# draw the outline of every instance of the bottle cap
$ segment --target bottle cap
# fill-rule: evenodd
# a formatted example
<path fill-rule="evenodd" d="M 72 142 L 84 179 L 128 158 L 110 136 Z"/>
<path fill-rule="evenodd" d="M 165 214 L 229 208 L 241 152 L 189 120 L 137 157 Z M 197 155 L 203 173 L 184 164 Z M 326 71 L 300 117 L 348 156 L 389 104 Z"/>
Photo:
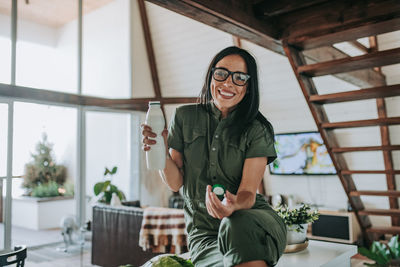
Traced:
<path fill-rule="evenodd" d="M 216 194 L 217 196 L 222 197 L 224 196 L 225 192 L 225 187 L 223 185 L 219 184 L 215 184 L 214 186 L 213 184 L 212 191 L 212 192 Z"/>
<path fill-rule="evenodd" d="M 160 101 L 149 101 L 148 105 L 150 106 L 155 105 L 161 105 Z"/>

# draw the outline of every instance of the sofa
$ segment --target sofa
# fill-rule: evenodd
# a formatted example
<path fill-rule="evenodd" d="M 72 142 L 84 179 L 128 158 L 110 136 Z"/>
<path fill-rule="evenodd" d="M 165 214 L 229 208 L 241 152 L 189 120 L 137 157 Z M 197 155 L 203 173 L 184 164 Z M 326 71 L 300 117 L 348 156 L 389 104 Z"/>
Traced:
<path fill-rule="evenodd" d="M 92 264 L 107 267 L 116 267 L 120 265 L 129 264 L 136 266 L 141 266 L 148 260 L 161 253 L 153 253 L 148 251 L 144 251 L 139 245 L 139 234 L 143 217 L 143 209 L 137 207 L 121 206 L 113 206 L 98 204 L 93 207 L 92 236 Z"/>

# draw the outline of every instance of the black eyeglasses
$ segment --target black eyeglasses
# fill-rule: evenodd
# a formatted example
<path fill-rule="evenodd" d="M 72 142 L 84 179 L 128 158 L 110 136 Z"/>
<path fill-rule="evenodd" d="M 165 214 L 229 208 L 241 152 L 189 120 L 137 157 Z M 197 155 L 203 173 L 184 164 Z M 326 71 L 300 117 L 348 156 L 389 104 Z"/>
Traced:
<path fill-rule="evenodd" d="M 217 81 L 225 81 L 231 74 L 232 76 L 232 82 L 236 85 L 240 86 L 244 86 L 250 78 L 250 75 L 247 74 L 242 72 L 232 72 L 225 68 L 212 68 L 212 74 L 213 78 Z"/>

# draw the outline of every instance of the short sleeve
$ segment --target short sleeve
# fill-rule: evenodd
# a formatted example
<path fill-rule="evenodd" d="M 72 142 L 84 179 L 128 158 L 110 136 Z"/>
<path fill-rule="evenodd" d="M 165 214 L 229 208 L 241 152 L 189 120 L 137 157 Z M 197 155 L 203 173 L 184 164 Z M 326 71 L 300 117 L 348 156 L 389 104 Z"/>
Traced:
<path fill-rule="evenodd" d="M 182 153 L 183 151 L 184 146 L 182 128 L 182 118 L 179 117 L 179 109 L 177 108 L 174 113 L 170 122 L 168 133 L 168 147 L 176 150 Z"/>
<path fill-rule="evenodd" d="M 247 147 L 246 151 L 245 158 L 262 157 L 267 157 L 268 161 L 267 164 L 269 164 L 275 160 L 277 156 L 276 151 L 274 145 L 274 139 L 271 133 L 267 129 L 266 127 L 260 124 L 258 124 L 249 132 L 248 137 Z"/>

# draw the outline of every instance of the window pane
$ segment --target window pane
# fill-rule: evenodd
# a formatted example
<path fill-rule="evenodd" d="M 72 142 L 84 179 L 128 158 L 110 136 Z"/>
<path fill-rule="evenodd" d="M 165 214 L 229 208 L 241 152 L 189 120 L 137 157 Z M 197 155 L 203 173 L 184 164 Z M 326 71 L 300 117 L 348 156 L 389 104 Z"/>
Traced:
<path fill-rule="evenodd" d="M 0 177 L 2 177 L 6 176 L 7 170 L 7 141 L 8 121 L 8 104 L 0 103 L 0 155 Z"/>
<path fill-rule="evenodd" d="M 90 10 L 88 5 L 83 7 L 84 14 L 83 23 L 83 47 L 82 94 L 91 95 L 112 98 L 126 98 L 130 97 L 130 72 L 129 31 L 130 27 L 129 22 L 129 0 L 108 1 L 104 0 L 97 2 L 104 4 L 95 10 Z"/>
<path fill-rule="evenodd" d="M 119 113 L 97 112 L 86 112 L 86 192 L 89 197 L 94 198 L 94 185 L 99 182 L 112 178 L 112 184 L 116 185 L 125 195 L 129 199 L 132 192 L 132 186 L 130 162 L 130 158 L 131 154 L 130 149 L 131 145 L 130 140 L 130 114 Z M 112 170 L 113 166 L 118 168 L 116 174 L 111 177 L 110 175 L 104 176 L 105 168 Z M 91 209 L 88 209 L 88 217 L 90 218 Z"/>
<path fill-rule="evenodd" d="M 77 30 L 78 0 L 47 1 L 45 5 L 40 1 L 32 1 L 18 0 L 18 22 L 16 80 L 17 85 L 64 92 L 77 93 Z"/>
<path fill-rule="evenodd" d="M 6 179 L 4 179 L 7 173 L 7 168 L 6 170 L 7 162 L 7 142 L 8 120 L 8 105 L 6 104 L 0 103 L 0 161 L 0 250 L 4 249 L 4 225 L 3 223 L 4 219 L 3 215 L 4 205 L 4 198 L 6 195 Z"/>
<path fill-rule="evenodd" d="M 19 102 L 15 102 L 14 115 L 14 133 L 13 176 L 23 175 L 30 179 L 15 178 L 13 182 L 13 243 L 22 243 L 30 246 L 62 241 L 62 237 L 58 228 L 64 216 L 75 214 L 75 200 L 73 195 L 76 173 L 76 150 L 77 142 L 76 138 L 77 112 L 76 108 L 52 106 Z M 34 198 L 21 196 L 29 191 L 40 200 L 49 195 L 66 194 L 72 194 L 72 198 L 66 199 L 41 202 Z M 36 174 L 40 171 L 52 174 L 44 176 Z M 45 133 L 47 137 L 47 143 L 43 138 Z M 30 186 L 22 188 L 23 183 Z M 28 221 L 23 217 L 33 218 Z M 41 187 L 36 185 L 41 183 Z M 36 211 L 40 211 L 40 216 Z M 41 142 L 41 146 L 37 145 Z"/>
<path fill-rule="evenodd" d="M 5 83 L 9 84 L 11 80 L 11 36 L 10 32 L 11 28 L 11 5 L 12 1 L 1 1 L 0 4 L 0 63 L 0 83 Z"/>

